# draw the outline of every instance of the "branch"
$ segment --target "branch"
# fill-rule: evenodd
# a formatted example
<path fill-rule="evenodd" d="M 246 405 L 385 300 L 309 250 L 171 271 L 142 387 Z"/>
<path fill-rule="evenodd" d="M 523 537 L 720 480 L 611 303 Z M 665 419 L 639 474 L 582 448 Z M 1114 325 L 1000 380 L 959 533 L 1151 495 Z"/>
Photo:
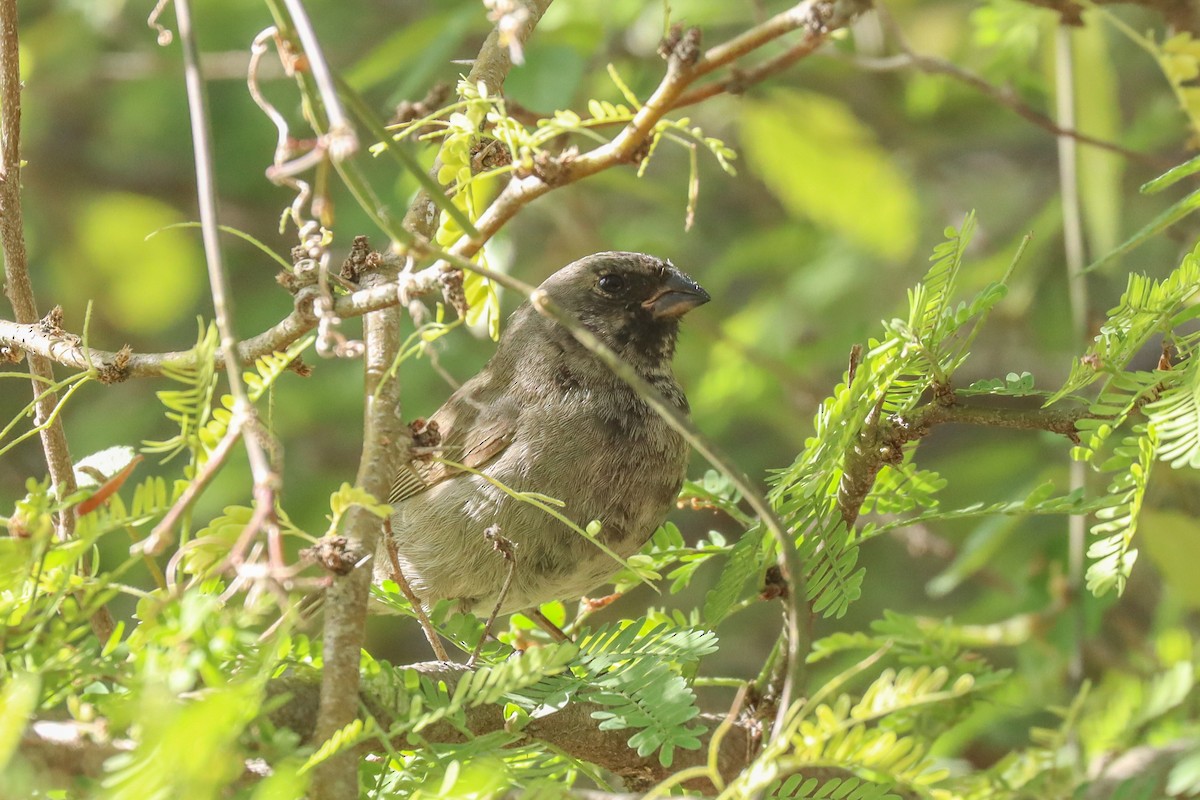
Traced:
<path fill-rule="evenodd" d="M 1077 422 L 1081 419 L 1095 417 L 1086 409 L 1067 411 L 1044 409 L 1023 409 L 969 406 L 961 405 L 953 394 L 938 398 L 908 413 L 896 415 L 885 419 L 872 418 L 859 436 L 859 441 L 848 455 L 838 494 L 839 509 L 847 525 L 854 525 L 863 502 L 873 486 L 879 471 L 885 465 L 900 462 L 905 444 L 927 437 L 935 426 L 943 424 L 965 424 L 1012 429 L 1045 431 L 1062 435 L 1078 444 Z"/>
<path fill-rule="evenodd" d="M 357 136 L 339 101 L 332 73 L 324 57 L 322 49 L 301 0 L 283 0 L 308 62 L 308 69 L 318 89 L 328 122 L 328 130 L 319 143 L 319 148 L 328 151 L 335 161 L 341 161 L 357 150 L 359 145 Z"/>
<path fill-rule="evenodd" d="M 1028 4 L 1052 10 L 1060 14 L 1065 25 L 1079 26 L 1083 24 L 1082 14 L 1093 1 L 1097 5 L 1134 5 L 1159 13 L 1170 26 L 1179 29 L 1200 33 L 1200 7 L 1191 0 L 1091 0 L 1091 2 L 1081 2 L 1077 0 L 1023 0 Z"/>
<path fill-rule="evenodd" d="M 199 54 L 191 19 L 190 0 L 176 0 L 174 4 L 183 54 L 185 83 L 193 142 L 200 221 L 216 324 L 220 335 L 220 345 L 229 387 L 234 403 L 232 411 L 243 428 L 254 433 L 260 431 L 255 408 L 249 401 L 237 362 L 237 347 L 233 326 L 230 286 L 222 262 L 216 204 L 216 194 L 206 97 L 199 65 Z M 247 435 L 242 438 L 253 477 L 255 507 L 263 512 L 253 517 L 260 524 L 273 517 L 279 475 L 257 435 Z"/>
<path fill-rule="evenodd" d="M 23 229 L 23 213 L 20 194 L 21 181 L 20 136 L 22 89 L 19 58 L 18 19 L 16 0 L 0 0 L 0 150 L 0 244 L 3 248 L 5 290 L 18 322 L 34 324 L 39 318 L 29 273 Z M 59 500 L 73 493 L 77 488 L 71 455 L 60 415 L 55 414 L 59 400 L 56 393 L 44 391 L 44 386 L 54 384 L 53 372 L 50 360 L 32 353 L 28 360 L 35 401 L 35 426 L 42 426 L 39 434 L 47 467 Z M 101 606 L 90 618 L 93 631 L 102 643 L 109 639 L 116 625 L 107 607 Z M 77 512 L 71 507 L 58 511 L 56 525 L 58 539 L 63 540 L 73 538 Z M 82 561 L 86 570 L 90 563 L 90 555 Z M 52 311 L 49 320 L 57 319 Z"/>
<path fill-rule="evenodd" d="M 473 63 L 466 80 L 472 84 L 483 82 L 487 89 L 489 98 L 500 94 L 505 80 L 513 65 L 514 44 L 518 53 L 553 0 L 522 0 L 521 4 L 526 11 L 516 27 L 502 32 L 498 24 L 485 40 Z M 413 201 L 408 210 L 403 221 L 404 228 L 425 239 L 432 239 L 438 226 L 437 207 L 427 192 L 421 191 Z M 442 162 L 437 158 L 429 173 L 436 178 Z"/>
<path fill-rule="evenodd" d="M 355 485 L 380 500 L 388 496 L 392 476 L 396 473 L 401 457 L 407 455 L 406 432 L 399 415 L 399 381 L 387 379 L 386 374 L 396 356 L 400 340 L 401 311 L 394 307 L 373 312 L 365 319 L 364 443 Z M 334 575 L 326 597 L 325 607 L 323 665 L 319 707 L 313 732 L 317 741 L 325 741 L 354 720 L 358 705 L 360 656 L 364 638 L 371 570 L 360 565 L 345 575 Z M 331 800 L 358 796 L 358 757 L 353 753 L 342 753 L 328 759 L 315 768 L 311 793 L 314 800 Z M 351 546 L 365 559 L 376 554 L 382 521 L 360 506 L 349 511 L 346 534 Z M 386 283 L 388 277 L 394 277 L 394 268 L 382 267 L 388 271 L 367 273 L 363 284 Z"/>
<path fill-rule="evenodd" d="M 1050 117 L 1027 104 L 1011 89 L 994 85 L 972 72 L 944 59 L 914 52 L 899 26 L 883 6 L 876 9 L 901 53 L 889 57 L 877 58 L 856 55 L 850 59 L 851 63 L 869 71 L 886 72 L 912 68 L 925 73 L 945 75 L 972 88 L 1026 120 L 1058 137 L 1066 137 L 1122 156 L 1131 160 L 1162 168 L 1173 166 L 1178 161 L 1134 151 L 1115 143 L 1085 134 L 1071 127 L 1061 126 Z"/>
<path fill-rule="evenodd" d="M 110 739 L 104 722 L 85 723 L 73 720 L 54 721 L 46 720 L 35 720 L 26 728 L 21 737 L 18 751 L 22 759 L 30 766 L 41 781 L 55 785 L 70 786 L 78 776 L 98 779 L 104 775 L 104 762 L 113 756 L 132 751 L 135 745 L 131 739 Z"/>
<path fill-rule="evenodd" d="M 703 714 L 696 720 L 706 728 L 698 750 L 675 749 L 672 766 L 662 767 L 656 755 L 641 757 L 627 745 L 631 730 L 602 730 L 592 714 L 606 707 L 578 701 L 530 722 L 516 735 L 543 742 L 573 758 L 607 769 L 620 777 L 629 791 L 643 792 L 685 769 L 708 766 L 711 742 L 725 715 Z M 126 739 L 105 739 L 99 723 L 35 721 L 22 737 L 19 754 L 56 778 L 103 777 L 103 761 L 115 753 L 131 750 L 136 744 Z M 287 674 L 267 683 L 265 707 L 275 707 L 267 715 L 274 726 L 296 732 L 306 745 L 317 745 L 321 738 L 314 733 L 321 693 L 314 675 Z M 714 766 L 726 782 L 730 782 L 752 763 L 761 750 L 757 723 L 742 719 L 727 727 L 719 739 Z M 406 730 L 387 742 L 383 737 L 368 738 L 346 752 L 354 760 L 370 754 L 386 756 L 397 750 L 408 751 L 433 744 L 453 744 L 467 741 L 467 735 L 457 725 L 444 721 L 426 727 L 411 741 Z M 385 731 L 409 716 L 410 708 L 406 698 L 380 698 L 364 692 L 349 695 L 350 719 L 370 717 Z M 507 730 L 502 705 L 483 705 L 465 710 L 465 728 L 474 737 Z M 398 669 L 412 669 L 436 682 L 444 680 L 450 692 L 469 671 L 462 665 L 427 661 Z M 841 769 L 818 767 L 803 770 L 803 775 L 823 781 L 848 775 Z M 692 793 L 715 791 L 707 779 L 697 778 L 682 785 Z"/>
<path fill-rule="evenodd" d="M 452 254 L 469 257 L 524 206 L 553 189 L 631 160 L 646 146 L 655 126 L 672 108 L 704 99 L 698 94 L 682 93 L 694 81 L 799 27 L 806 31 L 802 40 L 788 51 L 786 63 L 740 73 L 743 85 L 799 60 L 864 9 L 862 0 L 807 0 L 734 38 L 699 55 L 697 31 L 675 41 L 666 77 L 638 115 L 612 142 L 574 159 L 563 158 L 545 174 L 513 179 L 495 202 L 475 224 L 480 236 L 458 241 Z M 97 369 L 99 380 L 109 383 L 131 378 L 161 375 L 163 362 L 188 363 L 193 357 L 189 350 L 145 354 L 82 348 L 79 337 L 59 330 L 45 331 L 35 326 L 0 320 L 0 348 L 11 348 L 40 355 L 79 370 Z M 378 285 L 334 299 L 333 315 L 345 320 L 440 288 L 444 272 L 455 268 L 444 258 L 429 269 L 401 275 L 397 284 Z M 319 318 L 313 307 L 319 293 L 313 286 L 298 290 L 293 311 L 275 326 L 236 345 L 236 358 L 242 365 L 284 348 L 317 326 Z M 512 65 L 510 49 L 501 45 L 499 35 L 495 30 L 480 49 L 468 79 L 484 81 L 490 93 L 499 93 L 503 79 Z M 425 197 L 417 197 L 405 218 L 405 227 L 428 240 L 437 222 L 436 207 Z M 514 35 L 523 43 L 551 0 L 528 0 L 530 15 Z M 719 81 L 696 91 L 716 93 L 711 87 L 730 85 Z"/>
<path fill-rule="evenodd" d="M 725 66 L 785 34 L 802 27 L 808 32 L 822 32 L 826 35 L 808 35 L 782 53 L 775 56 L 754 67 L 746 69 L 733 68 L 730 75 L 720 80 L 708 83 L 682 94 L 674 103 L 673 109 L 691 105 L 725 92 L 740 93 L 746 88 L 784 70 L 813 52 L 825 41 L 827 34 L 844 26 L 854 17 L 868 9 L 871 3 L 861 2 L 801 4 L 778 14 L 738 37 L 707 52 L 698 67 L 706 74 L 721 66 Z"/>
<path fill-rule="evenodd" d="M 0 7 L 0 132 L 2 151 L 0 155 L 0 240 L 3 250 L 6 293 L 18 322 L 33 323 L 39 319 L 28 268 L 27 254 L 23 231 L 23 212 L 21 201 L 20 131 L 22 108 L 22 87 L 19 69 L 19 45 L 16 0 L 1 0 Z M 69 448 L 60 419 L 56 419 L 40 433 L 44 454 L 57 496 L 61 498 L 75 491 L 76 487 Z M 28 360 L 36 401 L 36 425 L 51 417 L 58 400 L 56 393 L 43 393 L 43 385 L 55 383 L 50 363 L 45 358 L 33 357 Z M 67 509 L 58 516 L 58 535 L 61 540 L 73 536 L 75 521 L 73 511 Z"/>
<path fill-rule="evenodd" d="M 674 762 L 670 768 L 662 767 L 656 755 L 642 757 L 628 747 L 629 730 L 602 730 L 591 714 L 604 708 L 598 704 L 580 702 L 569 704 L 552 713 L 529 722 L 521 733 L 547 743 L 576 759 L 610 770 L 622 778 L 629 790 L 643 791 L 680 770 L 707 764 L 712 733 L 723 720 L 724 716 L 704 714 L 698 720 L 708 731 L 701 736 L 701 748 L 694 750 L 676 749 Z M 307 741 L 310 737 L 315 700 L 314 686 L 301 676 L 285 676 L 268 684 L 268 696 L 288 695 L 290 699 L 270 715 L 272 723 L 300 734 Z M 729 782 L 751 763 L 760 748 L 750 725 L 736 723 L 721 740 L 717 758 L 718 771 Z M 502 706 L 485 705 L 466 709 L 466 727 L 475 737 L 506 729 Z M 407 703 L 391 707 L 373 696 L 356 697 L 384 731 L 409 714 Z M 470 673 L 462 665 L 428 662 L 408 666 L 435 681 L 445 681 L 451 693 L 460 678 Z M 422 730 L 420 740 L 432 744 L 464 742 L 466 738 L 459 728 L 447 722 L 440 722 Z M 373 738 L 362 743 L 355 756 L 386 752 L 385 743 Z M 386 745 L 408 751 L 414 747 L 404 732 Z M 693 791 L 713 790 L 707 779 L 684 785 Z"/>
<path fill-rule="evenodd" d="M 117 383 L 130 378 L 162 376 L 164 364 L 189 365 L 195 357 L 191 350 L 136 354 L 127 348 L 117 351 L 83 347 L 81 336 L 62 330 L 54 320 L 32 324 L 22 324 L 0 319 L 0 350 L 9 349 L 34 354 L 82 371 L 96 370 L 98 379 L 104 383 Z M 237 364 L 252 365 L 256 359 L 283 350 L 317 327 L 320 320 L 314 305 L 321 292 L 311 285 L 296 292 L 293 311 L 269 329 L 237 344 L 235 348 Z M 335 299 L 332 312 L 342 320 L 398 304 L 401 292 L 417 284 L 406 276 L 395 282 L 367 287 Z M 218 365 L 224 365 L 224 356 L 217 354 Z M 431 291 L 432 286 L 420 291 L 413 294 Z"/>
<path fill-rule="evenodd" d="M 450 249 L 453 254 L 469 258 L 522 208 L 553 189 L 570 184 L 615 166 L 638 162 L 643 158 L 659 122 L 685 98 L 685 92 L 696 80 L 793 30 L 803 30 L 800 46 L 805 56 L 826 40 L 832 32 L 845 26 L 869 6 L 861 0 L 806 0 L 727 42 L 701 52 L 699 29 L 693 28 L 669 37 L 661 46 L 667 60 L 667 71 L 661 82 L 630 121 L 611 141 L 580 155 L 563 155 L 535 168 L 534 174 L 514 176 L 497 198 L 475 222 L 478 236 L 465 235 Z M 444 261 L 436 265 L 448 270 L 449 265 Z"/>

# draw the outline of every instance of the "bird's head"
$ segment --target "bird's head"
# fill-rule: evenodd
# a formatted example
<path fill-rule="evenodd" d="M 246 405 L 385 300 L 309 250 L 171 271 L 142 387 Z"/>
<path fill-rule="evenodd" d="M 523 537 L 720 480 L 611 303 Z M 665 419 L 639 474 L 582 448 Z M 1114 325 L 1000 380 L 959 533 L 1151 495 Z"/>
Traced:
<path fill-rule="evenodd" d="M 634 365 L 667 363 L 672 358 L 680 318 L 690 310 L 709 301 L 711 297 L 697 282 L 665 260 L 643 254 L 628 252 L 601 252 L 575 261 L 549 277 L 540 287 L 560 307 L 578 319 L 604 343 Z"/>

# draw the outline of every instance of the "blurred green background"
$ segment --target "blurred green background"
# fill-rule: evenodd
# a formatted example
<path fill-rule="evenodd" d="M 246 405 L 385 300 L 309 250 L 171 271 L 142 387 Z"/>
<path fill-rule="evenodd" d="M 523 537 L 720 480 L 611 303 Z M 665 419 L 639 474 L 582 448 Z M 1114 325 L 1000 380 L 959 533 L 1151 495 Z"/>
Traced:
<path fill-rule="evenodd" d="M 702 283 L 715 299 L 687 319 L 676 366 L 698 424 L 758 480 L 792 460 L 811 430 L 813 412 L 844 371 L 850 349 L 906 307 L 906 289 L 920 278 L 941 231 L 975 208 L 980 225 L 962 281 L 968 293 L 1000 277 L 1027 232 L 1033 236 L 1009 292 L 977 342 L 962 380 L 1030 371 L 1041 388 L 1055 388 L 1085 344 L 1071 328 L 1066 286 L 1056 140 L 994 100 L 945 76 L 865 70 L 855 57 L 883 55 L 884 25 L 872 13 L 838 41 L 775 79 L 680 112 L 739 151 L 734 177 L 700 152 L 700 192 L 694 227 L 685 232 L 688 152 L 664 143 L 640 180 L 631 167 L 610 171 L 534 203 L 493 243 L 491 263 L 534 283 L 578 256 L 604 249 L 642 250 L 670 258 Z M 59 303 L 68 329 L 81 332 L 89 302 L 93 346 L 151 351 L 188 348 L 195 338 L 196 316 L 211 317 L 199 232 L 191 228 L 158 229 L 198 218 L 178 44 L 160 48 L 145 21 L 147 4 L 108 0 L 21 3 L 25 71 L 24 196 L 31 265 L 41 311 Z M 982 624 L 1044 607 L 1065 562 L 1065 520 L 1004 518 L 907 532 L 865 547 L 866 593 L 845 620 L 820 622 L 820 631 L 860 628 L 888 607 Z M 330 61 L 387 118 L 400 100 L 420 100 L 435 81 L 455 82 L 490 27 L 477 0 L 309 0 L 306 5 Z M 244 75 L 250 41 L 272 21 L 264 5 L 243 0 L 211 0 L 195 8 L 209 85 L 222 222 L 253 235 L 286 257 L 295 231 L 279 232 L 279 218 L 292 195 L 265 180 L 276 132 L 249 97 Z M 663 3 L 556 0 L 507 83 L 509 96 L 538 113 L 620 98 L 604 67 L 611 63 L 642 98 L 663 73 L 655 49 L 663 31 Z M 916 51 L 946 58 L 1013 92 L 1035 109 L 1053 109 L 1054 13 L 1012 0 L 977 3 L 901 0 L 888 9 Z M 324 530 L 330 492 L 355 473 L 361 430 L 360 363 L 317 360 L 313 377 L 284 376 L 271 405 L 271 423 L 284 448 L 284 506 L 297 525 L 316 535 Z M 1189 124 L 1153 58 L 1113 27 L 1095 18 L 1074 33 L 1080 128 L 1171 163 L 1186 158 Z M 1179 563 L 1197 563 L 1196 486 L 1163 466 L 1151 491 L 1159 509 L 1139 533 L 1145 551 L 1123 600 L 1089 601 L 1096 658 L 1120 660 L 1147 647 L 1148 620 L 1200 604 L 1200 590 Z M 941 429 L 922 446 L 917 461 L 950 477 L 945 506 L 1020 497 L 1049 477 L 1066 485 L 1067 447 L 1047 434 Z M 1136 188 L 1162 169 L 1084 147 L 1079 168 L 1089 258 L 1103 255 L 1181 195 L 1140 196 Z M 167 383 L 140 378 L 118 386 L 88 385 L 64 412 L 74 455 L 165 436 L 171 429 L 152 393 Z M 289 312 L 291 298 L 274 282 L 274 262 L 234 236 L 222 239 L 234 287 L 237 330 L 242 337 L 258 333 Z M 1196 240 L 1196 226 L 1185 223 L 1089 277 L 1089 325 L 1120 296 L 1129 269 L 1164 276 Z M 787 5 L 773 0 L 671 0 L 671 19 L 703 27 L 706 44 L 717 43 Z M 405 418 L 431 414 L 452 389 L 424 359 L 402 371 Z M 0 508 L 7 508 L 45 468 L 35 439 L 0 457 Z M 493 351 L 488 338 L 462 329 L 440 341 L 439 364 L 460 382 L 473 374 Z M 426 657 L 414 624 L 375 623 L 373 650 L 398 662 Z M 226 504 L 248 502 L 248 470 L 236 460 L 204 497 L 195 518 L 205 520 Z M 357 233 L 387 244 L 343 190 L 335 190 L 335 251 L 340 259 Z M 370 170 L 376 190 L 400 215 L 416 185 L 381 159 Z M 264 90 L 295 125 L 300 120 L 294 83 L 272 62 Z M 744 646 L 722 650 L 721 670 L 752 675 L 764 654 Z M 746 631 L 761 623 L 765 648 L 777 624 L 777 609 L 765 604 L 738 619 Z M 0 382 L 0 415 L 9 420 L 27 401 L 24 384 Z M 1133 7 L 1113 11 L 1135 31 L 1162 31 L 1161 19 Z M 700 512 L 679 512 L 675 518 L 692 538 L 722 523 Z M 1065 632 L 1042 631 L 1049 648 L 1033 648 L 1021 658 L 1053 660 Z M 652 595 L 635 593 L 612 612 L 631 614 Z"/>

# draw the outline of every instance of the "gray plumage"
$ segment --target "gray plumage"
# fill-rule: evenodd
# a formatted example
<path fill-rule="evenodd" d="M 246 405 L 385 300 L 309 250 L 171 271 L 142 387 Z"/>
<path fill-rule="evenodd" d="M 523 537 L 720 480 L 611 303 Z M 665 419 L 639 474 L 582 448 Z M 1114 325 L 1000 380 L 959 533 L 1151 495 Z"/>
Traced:
<path fill-rule="evenodd" d="M 554 321 L 541 315 L 526 302 L 512 314 L 492 359 L 479 374 L 462 386 L 431 418 L 441 436 L 438 455 L 481 472 L 513 490 L 537 492 L 566 502 L 561 512 L 581 527 L 596 519 L 603 524 L 598 539 L 624 558 L 636 552 L 664 519 L 681 486 L 688 458 L 688 445 L 643 400 Z M 512 498 L 484 478 L 432 459 L 407 464 L 395 481 L 391 530 L 405 576 L 425 606 L 443 599 L 457 600 L 461 610 L 487 616 L 497 600 L 509 566 L 483 535 L 491 525 L 517 544 L 515 576 L 500 612 L 509 613 L 555 599 L 573 600 L 602 583 L 620 567 L 596 546 L 538 508 Z M 607 252 L 589 256 L 562 268 L 540 287 L 628 362 L 678 408 L 686 413 L 689 405 L 670 368 L 680 316 L 710 298 L 698 284 L 666 262 L 640 253 Z M 375 566 L 377 579 L 393 577 L 390 558 L 381 546 Z"/>

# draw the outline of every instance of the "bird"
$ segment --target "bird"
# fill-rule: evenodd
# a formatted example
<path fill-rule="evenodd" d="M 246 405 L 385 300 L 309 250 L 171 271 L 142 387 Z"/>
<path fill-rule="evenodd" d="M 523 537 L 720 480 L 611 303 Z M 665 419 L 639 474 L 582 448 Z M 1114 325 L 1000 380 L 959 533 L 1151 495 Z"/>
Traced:
<path fill-rule="evenodd" d="M 550 600 L 572 600 L 585 595 L 621 569 L 618 560 L 543 509 L 512 495 L 529 491 L 561 501 L 559 512 L 582 528 L 600 526 L 594 538 L 623 559 L 637 552 L 664 520 L 682 486 L 689 457 L 689 445 L 644 399 L 554 320 L 542 314 L 527 300 L 512 313 L 491 359 L 480 372 L 461 386 L 429 419 L 425 428 L 441 441 L 399 468 L 392 489 L 390 527 L 375 559 L 375 580 L 393 579 L 396 565 L 421 605 L 429 609 L 442 600 L 454 601 L 459 611 L 480 616 L 534 609 Z M 539 286 L 540 290 L 636 370 L 680 412 L 689 413 L 689 402 L 671 370 L 681 316 L 711 299 L 696 281 L 664 259 L 635 252 L 602 252 L 586 256 L 556 271 Z M 494 546 L 495 532 L 515 546 L 510 570 Z"/>

